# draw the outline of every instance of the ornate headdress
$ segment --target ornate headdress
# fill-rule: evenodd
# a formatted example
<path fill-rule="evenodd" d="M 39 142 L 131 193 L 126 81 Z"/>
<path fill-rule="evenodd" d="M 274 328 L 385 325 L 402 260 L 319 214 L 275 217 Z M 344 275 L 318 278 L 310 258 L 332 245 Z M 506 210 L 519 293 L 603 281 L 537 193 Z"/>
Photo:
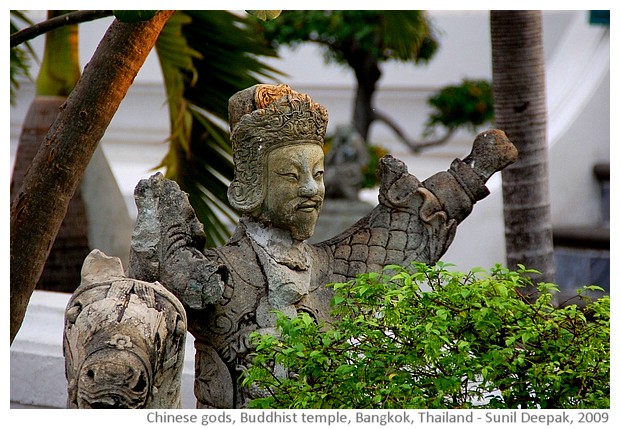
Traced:
<path fill-rule="evenodd" d="M 244 213 L 250 213 L 259 208 L 263 201 L 265 192 L 263 176 L 266 158 L 270 151 L 280 147 L 297 144 L 312 143 L 323 146 L 328 119 L 327 110 L 322 106 L 313 102 L 308 95 L 295 92 L 287 85 L 275 85 L 259 84 L 238 92 L 229 99 L 229 116 L 234 166 L 234 179 L 228 188 L 228 198 L 234 208 Z"/>

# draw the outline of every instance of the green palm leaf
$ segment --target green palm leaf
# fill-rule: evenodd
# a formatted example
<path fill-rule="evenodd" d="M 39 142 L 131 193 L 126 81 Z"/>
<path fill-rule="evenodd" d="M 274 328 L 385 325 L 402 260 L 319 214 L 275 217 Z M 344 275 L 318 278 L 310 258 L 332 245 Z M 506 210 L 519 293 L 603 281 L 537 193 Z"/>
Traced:
<path fill-rule="evenodd" d="M 207 236 L 207 247 L 222 245 L 230 237 L 230 226 L 236 222 L 238 215 L 228 204 L 227 189 L 233 174 L 233 164 L 227 124 L 227 101 L 235 92 L 260 82 L 259 78 L 273 78 L 278 72 L 259 61 L 259 56 L 276 56 L 272 49 L 256 41 L 245 19 L 228 11 L 179 11 L 169 20 L 161 34 L 156 46 L 165 84 L 171 124 L 170 149 L 160 166 L 166 168 L 166 176 L 178 182 L 180 187 L 189 194 L 189 199 L 205 229 Z"/>
<path fill-rule="evenodd" d="M 11 48 L 10 53 L 10 102 L 12 105 L 15 103 L 16 93 L 20 86 L 20 79 L 24 78 L 28 80 L 32 80 L 29 70 L 30 63 L 32 59 L 39 61 L 29 42 L 25 42 L 22 46 L 18 46 Z M 30 26 L 34 25 L 30 19 L 21 11 L 15 10 L 10 10 L 10 34 L 14 34 L 20 30 L 22 25 Z"/>

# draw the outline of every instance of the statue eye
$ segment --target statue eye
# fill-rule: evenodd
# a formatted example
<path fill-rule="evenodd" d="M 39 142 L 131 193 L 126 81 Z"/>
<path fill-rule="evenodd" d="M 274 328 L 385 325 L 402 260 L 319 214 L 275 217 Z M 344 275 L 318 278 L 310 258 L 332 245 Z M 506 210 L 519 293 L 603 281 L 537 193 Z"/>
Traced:
<path fill-rule="evenodd" d="M 320 171 L 315 172 L 314 177 L 315 179 L 319 179 L 322 178 L 324 173 L 323 170 L 318 170 Z"/>
<path fill-rule="evenodd" d="M 298 175 L 294 172 L 280 172 L 282 173 L 277 173 L 281 176 L 292 181 L 297 181 L 298 179 Z"/>

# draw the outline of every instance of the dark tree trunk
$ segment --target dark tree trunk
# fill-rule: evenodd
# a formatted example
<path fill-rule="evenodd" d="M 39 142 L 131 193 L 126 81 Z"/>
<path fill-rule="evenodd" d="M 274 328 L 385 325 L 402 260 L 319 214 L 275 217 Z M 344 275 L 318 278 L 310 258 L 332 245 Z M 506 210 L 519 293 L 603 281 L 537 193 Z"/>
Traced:
<path fill-rule="evenodd" d="M 354 71 L 356 76 L 357 84 L 353 113 L 353 123 L 356 129 L 365 142 L 368 141 L 368 136 L 371 123 L 375 120 L 373 109 L 373 101 L 376 90 L 376 85 L 382 75 L 376 58 L 370 56 L 362 52 L 347 54 L 347 61 Z"/>
<path fill-rule="evenodd" d="M 542 17 L 540 11 L 491 11 L 490 17 L 492 48 L 493 86 L 496 126 L 504 131 L 519 151 L 519 161 L 502 171 L 507 265 L 514 270 L 521 263 L 527 268 L 539 270 L 543 274 L 535 280 L 554 283 L 555 275 L 549 195 L 545 69 L 542 40 Z"/>
<path fill-rule="evenodd" d="M 86 68 L 83 75 L 56 118 L 24 178 L 24 183 L 11 205 L 10 244 L 10 290 L 10 342 L 12 343 L 21 325 L 31 295 L 40 276 L 59 228 L 66 213 L 69 202 L 78 187 L 90 159 L 126 93 L 155 43 L 161 30 L 174 11 L 160 11 L 152 20 L 135 23 L 113 22 Z"/>

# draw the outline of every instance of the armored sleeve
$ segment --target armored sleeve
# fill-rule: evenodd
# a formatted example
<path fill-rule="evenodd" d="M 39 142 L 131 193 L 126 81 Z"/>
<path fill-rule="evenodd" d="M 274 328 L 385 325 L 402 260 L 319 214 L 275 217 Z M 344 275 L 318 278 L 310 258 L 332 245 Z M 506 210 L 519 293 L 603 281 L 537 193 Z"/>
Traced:
<path fill-rule="evenodd" d="M 388 155 L 381 160 L 379 168 L 381 183 L 379 194 L 379 203 L 369 214 L 343 233 L 319 245 L 328 248 L 333 255 L 334 271 L 334 281 L 345 281 L 362 272 L 379 271 L 387 264 L 406 265 L 413 261 L 433 263 L 439 260 L 453 240 L 457 225 L 470 213 L 475 202 L 490 194 L 483 181 L 463 160 L 455 160 L 448 171 L 440 172 L 422 182 L 408 172 L 404 163 Z"/>

